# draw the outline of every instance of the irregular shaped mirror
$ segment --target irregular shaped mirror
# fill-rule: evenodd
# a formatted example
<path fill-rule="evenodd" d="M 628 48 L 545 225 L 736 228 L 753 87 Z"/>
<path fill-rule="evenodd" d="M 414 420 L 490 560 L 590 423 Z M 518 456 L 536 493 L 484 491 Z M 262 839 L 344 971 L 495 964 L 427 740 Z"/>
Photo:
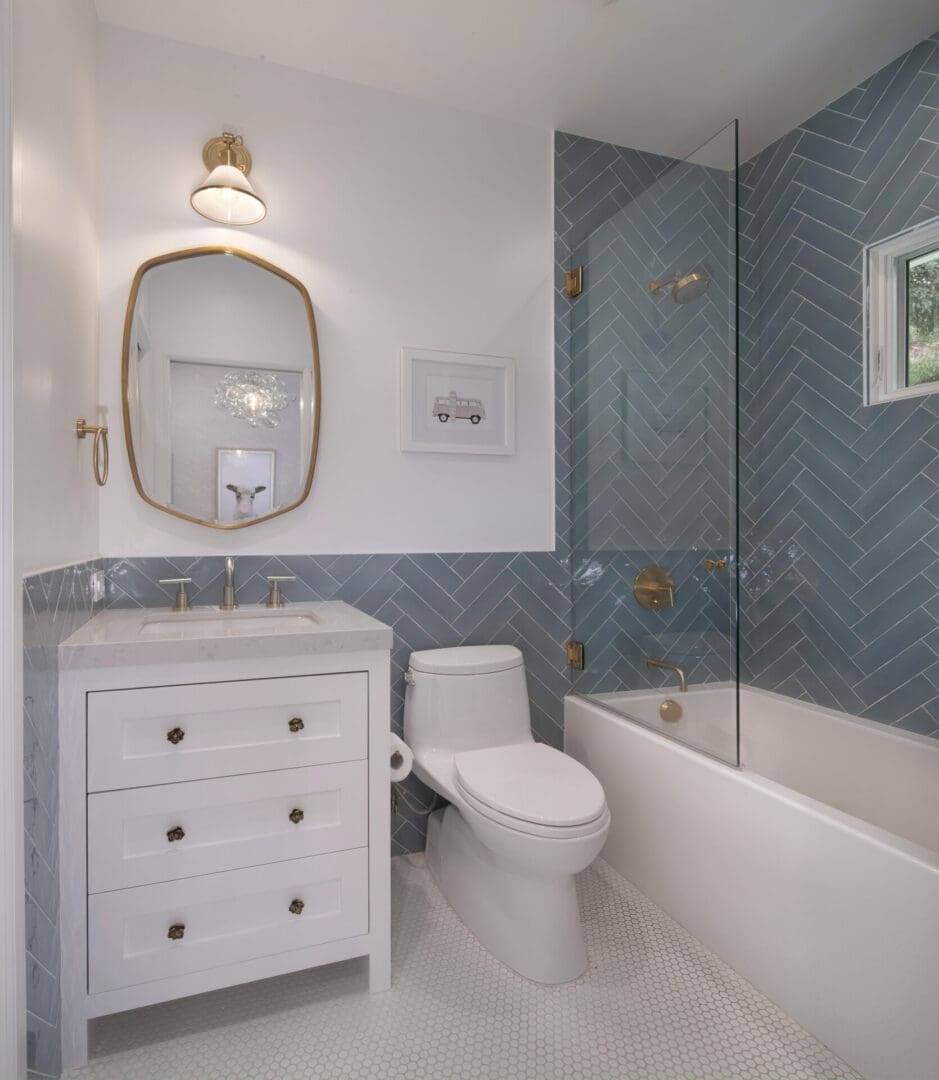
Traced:
<path fill-rule="evenodd" d="M 215 528 L 236 530 L 295 509 L 307 496 L 311 487 L 317 447 L 320 400 L 318 350 L 312 305 L 306 289 L 293 276 L 253 255 L 230 248 L 199 248 L 167 254 L 143 263 L 134 278 L 125 323 L 122 381 L 126 445 L 137 492 L 150 504 L 173 515 Z"/>

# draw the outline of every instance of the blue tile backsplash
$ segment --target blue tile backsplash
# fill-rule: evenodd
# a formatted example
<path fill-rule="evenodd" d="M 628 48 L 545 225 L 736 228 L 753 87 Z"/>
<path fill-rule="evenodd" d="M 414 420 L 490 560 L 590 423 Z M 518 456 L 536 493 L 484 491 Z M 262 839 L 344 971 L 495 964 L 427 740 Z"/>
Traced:
<path fill-rule="evenodd" d="M 862 247 L 939 214 L 939 33 L 912 49 L 748 162 L 741 170 L 741 436 L 742 678 L 751 684 L 939 738 L 939 395 L 867 407 L 862 404 Z"/>

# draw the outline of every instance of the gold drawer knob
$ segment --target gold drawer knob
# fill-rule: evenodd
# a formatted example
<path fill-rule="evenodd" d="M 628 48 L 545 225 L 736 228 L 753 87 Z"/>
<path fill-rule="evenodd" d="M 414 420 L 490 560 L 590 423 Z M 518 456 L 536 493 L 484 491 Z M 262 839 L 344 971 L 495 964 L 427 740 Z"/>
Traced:
<path fill-rule="evenodd" d="M 167 831 L 167 840 L 170 842 L 181 841 L 185 836 L 185 832 L 181 826 L 177 826 Z"/>
<path fill-rule="evenodd" d="M 171 940 L 180 940 L 184 937 L 185 929 L 185 924 L 173 924 L 168 928 L 167 937 Z"/>
<path fill-rule="evenodd" d="M 302 914 L 305 905 L 301 899 L 294 899 L 289 906 L 290 913 L 297 915 Z"/>
<path fill-rule="evenodd" d="M 291 733 L 297 733 L 303 730 L 305 725 L 303 719 L 299 717 L 289 719 L 288 726 Z"/>
<path fill-rule="evenodd" d="M 304 820 L 304 811 L 299 808 L 293 808 L 289 814 L 289 818 L 292 823 L 298 824 Z"/>
<path fill-rule="evenodd" d="M 166 736 L 168 740 L 174 745 L 176 745 L 184 739 L 185 735 L 184 730 L 179 727 L 175 727 L 169 731 Z"/>

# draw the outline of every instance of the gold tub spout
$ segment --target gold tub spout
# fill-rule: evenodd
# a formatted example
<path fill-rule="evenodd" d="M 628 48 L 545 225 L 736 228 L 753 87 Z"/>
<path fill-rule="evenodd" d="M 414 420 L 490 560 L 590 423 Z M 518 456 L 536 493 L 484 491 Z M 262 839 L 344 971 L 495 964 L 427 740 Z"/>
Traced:
<path fill-rule="evenodd" d="M 680 693 L 687 692 L 687 680 L 686 675 L 683 669 L 676 665 L 665 661 L 657 657 L 649 656 L 647 659 L 647 665 L 649 669 L 664 669 L 672 671 L 678 676 Z"/>

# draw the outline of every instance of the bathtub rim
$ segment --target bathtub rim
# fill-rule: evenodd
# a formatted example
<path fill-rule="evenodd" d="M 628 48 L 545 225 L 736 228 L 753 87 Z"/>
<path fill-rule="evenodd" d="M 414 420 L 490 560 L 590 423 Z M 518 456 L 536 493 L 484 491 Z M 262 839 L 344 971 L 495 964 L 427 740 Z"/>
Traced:
<path fill-rule="evenodd" d="M 831 823 L 840 831 L 902 856 L 939 876 L 939 853 L 879 826 L 754 772 L 745 766 L 736 766 L 676 739 L 662 734 L 641 722 L 618 713 L 585 694 L 572 693 L 564 696 L 563 703 L 565 712 L 569 706 L 582 707 L 601 714 L 664 748 L 697 762 L 706 769 L 725 772 L 728 777 L 753 789 L 764 792 L 802 812 Z M 815 707 L 778 694 L 772 694 L 775 698 L 814 709 Z M 825 710 L 850 721 L 854 718 L 834 710 Z M 890 728 L 875 721 L 865 721 L 879 728 Z M 902 731 L 892 734 L 908 736 L 916 734 Z M 926 736 L 916 736 L 917 740 L 934 741 Z M 752 688 L 741 685 L 741 693 Z M 567 726 L 565 722 L 565 749 Z"/>

